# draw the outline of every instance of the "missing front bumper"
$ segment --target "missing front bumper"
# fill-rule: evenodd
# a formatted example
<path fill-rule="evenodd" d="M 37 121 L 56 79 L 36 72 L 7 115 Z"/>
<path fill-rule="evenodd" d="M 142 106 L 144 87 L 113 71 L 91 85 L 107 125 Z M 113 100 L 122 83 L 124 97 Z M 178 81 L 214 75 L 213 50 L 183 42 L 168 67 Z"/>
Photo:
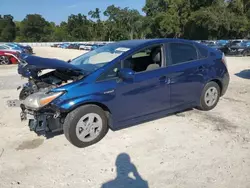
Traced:
<path fill-rule="evenodd" d="M 27 111 L 21 113 L 21 120 L 28 120 L 28 124 L 30 131 L 34 131 L 38 136 L 45 136 L 46 138 L 50 138 L 63 133 L 63 124 L 61 118 L 54 118 L 54 116 L 51 112 L 51 114 L 41 113 L 37 113 L 29 111 Z"/>

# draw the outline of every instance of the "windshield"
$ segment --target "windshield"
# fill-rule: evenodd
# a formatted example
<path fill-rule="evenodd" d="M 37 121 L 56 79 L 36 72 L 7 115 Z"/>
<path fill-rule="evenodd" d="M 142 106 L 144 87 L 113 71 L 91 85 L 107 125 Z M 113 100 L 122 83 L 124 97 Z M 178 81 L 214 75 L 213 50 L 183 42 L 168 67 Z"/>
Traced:
<path fill-rule="evenodd" d="M 250 44 L 250 42 L 246 41 L 244 42 L 242 42 L 242 46 L 249 46 Z"/>
<path fill-rule="evenodd" d="M 82 55 L 72 60 L 71 63 L 72 64 L 76 66 L 79 66 L 80 68 L 91 72 L 99 68 L 100 68 L 113 60 L 125 52 L 131 49 L 126 47 L 125 47 L 118 43 L 112 43 L 114 44 L 109 44 L 102 47 L 96 48 L 96 49 L 92 51 Z"/>
<path fill-rule="evenodd" d="M 0 46 L 0 49 L 9 49 L 5 46 Z"/>

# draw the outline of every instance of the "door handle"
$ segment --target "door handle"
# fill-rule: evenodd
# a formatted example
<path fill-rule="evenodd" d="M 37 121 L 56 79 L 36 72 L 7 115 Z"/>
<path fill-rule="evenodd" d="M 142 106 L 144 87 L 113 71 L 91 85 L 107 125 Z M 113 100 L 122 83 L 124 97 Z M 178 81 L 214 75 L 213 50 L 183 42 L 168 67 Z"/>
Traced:
<path fill-rule="evenodd" d="M 166 77 L 168 76 L 163 76 L 159 78 L 159 81 L 163 83 L 170 84 L 171 83 L 171 79 L 169 78 Z"/>
<path fill-rule="evenodd" d="M 168 79 L 164 82 L 167 84 L 171 84 L 171 79 L 170 78 L 166 78 Z"/>

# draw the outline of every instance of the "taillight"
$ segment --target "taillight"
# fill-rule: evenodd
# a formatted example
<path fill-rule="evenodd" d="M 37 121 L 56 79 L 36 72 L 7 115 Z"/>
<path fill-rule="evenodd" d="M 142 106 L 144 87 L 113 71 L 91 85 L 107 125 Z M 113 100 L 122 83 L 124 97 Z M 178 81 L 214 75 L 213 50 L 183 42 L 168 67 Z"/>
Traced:
<path fill-rule="evenodd" d="M 221 59 L 222 63 L 224 63 L 226 66 L 227 68 L 227 61 L 224 53 L 223 53 L 222 57 L 222 61 Z"/>

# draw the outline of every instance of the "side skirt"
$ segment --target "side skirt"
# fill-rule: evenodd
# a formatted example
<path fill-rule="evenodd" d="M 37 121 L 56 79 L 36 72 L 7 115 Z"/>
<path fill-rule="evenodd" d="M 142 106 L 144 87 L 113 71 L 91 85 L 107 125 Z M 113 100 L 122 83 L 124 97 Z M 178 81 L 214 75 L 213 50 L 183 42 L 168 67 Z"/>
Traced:
<path fill-rule="evenodd" d="M 136 118 L 131 119 L 121 122 L 113 122 L 113 126 L 109 128 L 114 131 L 134 126 L 151 121 L 163 118 L 167 116 L 175 114 L 179 112 L 183 112 L 187 110 L 193 110 L 191 109 L 198 105 L 194 103 L 191 103 L 187 104 L 179 106 L 165 110 L 161 111 L 158 111 L 154 113 L 148 114 L 143 115 Z"/>

